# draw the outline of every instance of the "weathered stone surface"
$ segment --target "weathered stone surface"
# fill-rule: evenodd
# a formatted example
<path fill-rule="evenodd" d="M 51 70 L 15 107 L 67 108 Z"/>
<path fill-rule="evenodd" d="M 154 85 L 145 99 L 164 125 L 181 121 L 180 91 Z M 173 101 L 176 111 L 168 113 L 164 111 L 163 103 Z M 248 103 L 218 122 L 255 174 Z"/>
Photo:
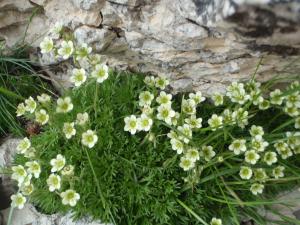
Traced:
<path fill-rule="evenodd" d="M 279 1 L 275 0 L 214 0 L 210 1 L 204 0 L 88 0 L 70 0 L 66 1 L 56 0 L 19 0 L 25 4 L 9 0 L 10 4 L 0 3 L 0 35 L 6 39 L 8 45 L 12 45 L 25 29 L 26 25 L 26 19 L 33 10 L 35 5 L 39 5 L 40 9 L 36 15 L 34 25 L 29 27 L 27 41 L 29 42 L 37 37 L 51 25 L 58 21 L 74 30 L 79 41 L 91 44 L 97 52 L 101 54 L 110 66 L 114 67 L 167 76 L 172 80 L 171 84 L 176 90 L 186 90 L 191 88 L 208 93 L 215 90 L 222 91 L 228 83 L 234 80 L 246 80 L 251 76 L 259 60 L 263 57 L 262 65 L 258 71 L 257 78 L 262 81 L 266 80 L 281 72 L 284 67 L 286 76 L 287 65 L 299 58 L 300 36 L 300 2 L 296 0 Z M 288 72 L 292 74 L 299 70 L 300 62 L 298 61 L 288 68 Z M 32 44 L 37 47 L 39 39 Z M 7 4 L 12 10 L 7 11 Z"/>

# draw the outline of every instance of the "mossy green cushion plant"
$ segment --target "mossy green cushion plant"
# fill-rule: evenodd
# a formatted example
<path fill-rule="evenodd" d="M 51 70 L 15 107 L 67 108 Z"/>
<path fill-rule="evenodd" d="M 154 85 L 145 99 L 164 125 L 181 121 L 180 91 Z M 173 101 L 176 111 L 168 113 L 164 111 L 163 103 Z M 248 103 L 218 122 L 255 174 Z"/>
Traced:
<path fill-rule="evenodd" d="M 22 208 L 26 200 L 30 201 L 44 213 L 51 213 L 72 211 L 75 219 L 87 216 L 116 224 L 197 224 L 226 225 L 239 224 L 242 218 L 250 217 L 260 224 L 268 223 L 257 211 L 255 207 L 269 206 L 274 203 L 273 196 L 278 190 L 289 188 L 299 183 L 300 144 L 299 125 L 300 91 L 299 82 L 294 82 L 284 91 L 276 90 L 267 95 L 271 82 L 262 86 L 253 80 L 246 84 L 233 83 L 229 86 L 225 96 L 217 92 L 211 98 L 205 99 L 200 92 L 179 94 L 173 97 L 168 91 L 168 81 L 161 77 L 145 77 L 134 74 L 125 74 L 109 71 L 107 65 L 99 63 L 99 57 L 90 53 L 90 49 L 85 44 L 77 48 L 71 40 L 67 39 L 56 47 L 52 39 L 47 38 L 41 46 L 43 52 L 64 58 L 73 57 L 75 67 L 70 78 L 75 87 L 56 100 L 46 95 L 37 96 L 37 101 L 31 97 L 19 105 L 17 114 L 40 124 L 41 133 L 22 140 L 19 145 L 12 176 L 19 185 L 19 192 L 12 196 L 12 206 Z M 291 224 L 298 224 L 293 218 L 281 217 Z"/>

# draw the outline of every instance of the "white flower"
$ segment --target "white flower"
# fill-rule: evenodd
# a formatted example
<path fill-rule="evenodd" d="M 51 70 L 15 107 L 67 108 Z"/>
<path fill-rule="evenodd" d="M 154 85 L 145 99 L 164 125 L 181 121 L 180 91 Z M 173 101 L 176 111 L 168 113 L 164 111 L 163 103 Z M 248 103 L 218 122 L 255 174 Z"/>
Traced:
<path fill-rule="evenodd" d="M 36 122 L 37 122 L 42 125 L 45 125 L 49 120 L 49 116 L 46 111 L 47 110 L 41 109 L 40 110 L 35 112 L 35 118 Z"/>
<path fill-rule="evenodd" d="M 179 138 L 183 140 L 185 143 L 189 143 L 190 139 L 192 139 L 192 131 L 190 125 L 186 124 L 182 125 L 184 126 L 178 126 L 177 129 L 179 132 L 178 131 L 179 135 Z"/>
<path fill-rule="evenodd" d="M 90 47 L 85 43 L 83 43 L 76 51 L 76 59 L 79 60 L 83 59 L 89 56 L 89 55 L 92 51 L 92 48 Z"/>
<path fill-rule="evenodd" d="M 259 181 L 261 182 L 265 182 L 265 181 L 268 177 L 264 169 L 260 168 L 259 169 L 255 169 L 254 172 L 254 179 Z"/>
<path fill-rule="evenodd" d="M 45 37 L 41 43 L 40 44 L 41 53 L 43 54 L 51 52 L 53 49 L 53 40 L 49 37 Z"/>
<path fill-rule="evenodd" d="M 176 112 L 175 111 L 175 116 L 171 118 L 171 122 L 173 126 L 176 126 L 178 122 L 178 120 L 180 117 L 180 113 Z"/>
<path fill-rule="evenodd" d="M 210 223 L 210 225 L 222 225 L 222 220 L 220 219 L 218 219 L 214 217 L 214 219 L 213 217 Z"/>
<path fill-rule="evenodd" d="M 66 161 L 64 156 L 60 154 L 59 154 L 55 157 L 57 158 L 51 159 L 50 163 L 52 167 L 51 170 L 51 172 L 57 172 L 61 170 L 65 165 L 65 163 Z"/>
<path fill-rule="evenodd" d="M 31 144 L 30 140 L 26 137 L 25 138 L 21 140 L 17 146 L 17 150 L 20 154 L 24 154 L 31 146 Z"/>
<path fill-rule="evenodd" d="M 31 194 L 33 192 L 34 188 L 35 187 L 31 184 L 27 185 L 22 185 L 21 189 L 20 189 L 23 195 L 27 196 Z"/>
<path fill-rule="evenodd" d="M 187 171 L 193 168 L 195 167 L 193 166 L 195 166 L 193 161 L 191 159 L 184 156 L 180 158 L 180 163 L 179 165 L 182 169 L 183 168 L 184 171 Z"/>
<path fill-rule="evenodd" d="M 201 91 L 197 91 L 196 93 L 191 93 L 189 94 L 189 98 L 194 101 L 196 105 L 197 105 L 202 102 L 205 101 L 205 97 L 203 97 Z"/>
<path fill-rule="evenodd" d="M 233 112 L 232 113 L 232 119 L 236 121 L 239 127 L 244 128 L 248 123 L 248 111 L 246 111 L 242 108 L 239 108 L 239 109 Z"/>
<path fill-rule="evenodd" d="M 73 53 L 74 49 L 73 42 L 71 41 L 62 41 L 61 46 L 60 50 L 59 48 L 58 50 L 58 54 L 64 59 L 68 59 Z"/>
<path fill-rule="evenodd" d="M 185 114 L 192 115 L 196 113 L 196 104 L 194 100 L 192 99 L 183 99 L 182 102 L 182 107 L 181 105 L 182 110 Z"/>
<path fill-rule="evenodd" d="M 96 78 L 96 80 L 98 83 L 102 83 L 104 81 L 108 78 L 108 66 L 104 64 L 99 64 L 101 65 L 96 65 L 95 70 L 91 73 L 92 77 Z"/>
<path fill-rule="evenodd" d="M 233 120 L 232 113 L 229 109 L 225 109 L 222 114 L 223 118 L 224 125 L 225 124 L 233 124 L 234 121 Z"/>
<path fill-rule="evenodd" d="M 35 157 L 35 153 L 36 151 L 34 147 L 31 147 L 29 148 L 25 151 L 24 156 L 27 158 L 34 158 Z"/>
<path fill-rule="evenodd" d="M 209 126 L 211 127 L 213 131 L 214 131 L 219 128 L 221 128 L 221 127 L 223 123 L 223 118 L 222 116 L 218 116 L 215 114 L 214 113 L 208 121 Z"/>
<path fill-rule="evenodd" d="M 284 107 L 284 109 L 283 109 L 285 113 L 292 117 L 296 117 L 300 115 L 300 110 L 298 108 L 294 107 L 286 107 L 288 106 Z"/>
<path fill-rule="evenodd" d="M 18 193 L 11 196 L 12 204 L 11 202 L 12 207 L 18 207 L 16 208 L 21 209 L 23 208 L 25 203 L 26 203 L 26 198 L 20 193 Z"/>
<path fill-rule="evenodd" d="M 157 117 L 159 120 L 163 120 L 164 121 L 168 124 L 171 125 L 172 123 L 172 119 L 175 115 L 175 111 L 173 110 L 172 109 L 170 105 L 160 105 L 157 109 L 158 112 Z"/>
<path fill-rule="evenodd" d="M 73 122 L 71 123 L 64 123 L 63 130 L 64 133 L 67 139 L 69 139 L 76 134 L 76 128 L 75 130 L 74 125 L 75 123 Z"/>
<path fill-rule="evenodd" d="M 29 98 L 25 100 L 25 107 L 26 111 L 31 112 L 29 113 L 33 113 L 35 110 L 37 105 L 35 101 L 32 97 L 29 97 Z"/>
<path fill-rule="evenodd" d="M 87 79 L 86 72 L 83 68 L 79 69 L 73 69 L 72 72 L 72 76 L 70 77 L 70 81 L 77 87 L 81 86 L 86 80 Z"/>
<path fill-rule="evenodd" d="M 37 100 L 41 103 L 44 104 L 51 101 L 51 97 L 47 94 L 44 93 L 39 96 L 37 96 Z"/>
<path fill-rule="evenodd" d="M 299 117 L 295 119 L 295 123 L 294 127 L 297 129 L 300 129 L 300 117 Z"/>
<path fill-rule="evenodd" d="M 190 118 L 186 118 L 185 121 L 191 128 L 201 128 L 202 126 L 202 118 L 196 118 L 196 116 L 195 115 L 191 115 L 191 117 Z"/>
<path fill-rule="evenodd" d="M 173 139 L 179 139 L 179 137 L 177 133 L 175 131 L 171 130 L 167 135 L 168 138 Z"/>
<path fill-rule="evenodd" d="M 96 131 L 88 130 L 82 134 L 82 138 L 81 140 L 82 144 L 90 148 L 93 148 L 95 144 L 96 144 L 98 140 L 98 137 L 95 132 Z"/>
<path fill-rule="evenodd" d="M 261 110 L 265 110 L 269 108 L 270 106 L 270 102 L 267 100 L 263 100 L 263 101 L 259 103 L 259 109 Z"/>
<path fill-rule="evenodd" d="M 200 155 L 202 158 L 203 156 L 206 161 L 209 161 L 217 154 L 213 151 L 213 147 L 211 146 L 202 146 L 202 148 L 200 152 Z"/>
<path fill-rule="evenodd" d="M 33 174 L 35 178 L 39 178 L 41 171 L 41 169 L 40 164 L 36 161 L 32 161 L 30 162 L 26 162 L 25 165 L 29 168 L 27 169 L 28 173 Z"/>
<path fill-rule="evenodd" d="M 17 107 L 16 114 L 17 112 L 17 117 L 24 115 L 26 111 L 26 107 L 25 107 L 24 103 L 20 103 Z"/>
<path fill-rule="evenodd" d="M 224 104 L 223 103 L 223 95 L 219 93 L 214 93 L 212 96 L 212 100 L 214 101 L 214 105 L 217 106 Z"/>
<path fill-rule="evenodd" d="M 291 149 L 293 149 L 300 145 L 300 132 L 286 132 L 287 142 L 287 143 Z"/>
<path fill-rule="evenodd" d="M 254 195 L 261 194 L 262 194 L 264 187 L 264 185 L 257 183 L 255 183 L 251 185 L 250 190 Z"/>
<path fill-rule="evenodd" d="M 151 118 L 144 114 L 143 113 L 139 119 L 138 117 L 138 121 L 139 125 L 138 124 L 139 129 L 145 131 L 149 131 L 152 126 L 153 122 L 153 120 Z"/>
<path fill-rule="evenodd" d="M 89 116 L 87 112 L 83 112 L 85 113 L 78 113 L 76 117 L 76 124 L 80 125 L 81 126 L 85 125 L 88 121 L 89 120 Z"/>
<path fill-rule="evenodd" d="M 169 105 L 171 104 L 172 96 L 171 94 L 167 94 L 166 92 L 162 91 L 161 90 L 160 94 L 156 99 L 156 100 L 159 104 L 164 105 L 164 104 Z"/>
<path fill-rule="evenodd" d="M 74 174 L 74 166 L 70 165 L 66 165 L 63 169 L 62 171 L 61 169 L 61 174 L 65 176 L 73 176 Z"/>
<path fill-rule="evenodd" d="M 251 144 L 252 149 L 256 150 L 258 152 L 263 152 L 265 149 L 269 144 L 269 143 L 263 140 L 264 139 L 260 137 L 262 136 L 255 136 L 253 139 L 252 137 Z"/>
<path fill-rule="evenodd" d="M 54 192 L 55 190 L 59 190 L 61 187 L 61 180 L 60 176 L 55 174 L 52 174 L 48 177 L 47 182 L 48 187 L 49 185 L 49 190 L 50 192 Z"/>
<path fill-rule="evenodd" d="M 267 152 L 266 154 L 265 152 L 264 158 L 264 162 L 265 160 L 266 164 L 270 166 L 271 165 L 277 162 L 277 154 L 274 152 Z"/>
<path fill-rule="evenodd" d="M 55 39 L 58 39 L 61 31 L 63 27 L 63 24 L 60 22 L 56 22 L 54 26 L 49 30 L 51 31 L 49 31 L 51 36 Z"/>
<path fill-rule="evenodd" d="M 250 95 L 246 94 L 246 92 L 242 83 L 232 82 L 233 83 L 229 86 L 228 86 L 226 94 L 230 99 L 232 102 L 237 103 L 241 105 L 243 104 L 250 99 Z"/>
<path fill-rule="evenodd" d="M 181 154 L 182 153 L 184 149 L 184 145 L 183 142 L 182 142 L 179 140 L 175 138 L 172 138 L 170 142 L 172 146 L 172 149 L 178 152 L 177 153 L 177 154 Z"/>
<path fill-rule="evenodd" d="M 276 89 L 270 93 L 270 100 L 271 104 L 277 105 L 281 105 L 283 101 L 284 97 L 280 95 L 282 95 L 282 92 L 278 89 Z"/>
<path fill-rule="evenodd" d="M 259 154 L 257 154 L 255 150 L 248 150 L 250 151 L 246 151 L 245 156 L 245 160 L 246 162 L 254 165 L 255 164 L 256 164 L 260 157 Z"/>
<path fill-rule="evenodd" d="M 285 168 L 282 166 L 278 166 L 276 167 L 272 170 L 272 174 L 274 178 L 278 179 L 279 178 L 284 177 L 284 172 Z"/>
<path fill-rule="evenodd" d="M 125 125 L 124 130 L 127 131 L 128 131 L 133 135 L 139 130 L 140 130 L 139 124 L 140 125 L 138 120 L 135 115 L 132 115 L 124 118 Z"/>
<path fill-rule="evenodd" d="M 239 139 L 235 140 L 230 144 L 229 149 L 230 150 L 234 152 L 234 154 L 238 155 L 242 152 L 245 152 L 247 150 L 246 145 L 246 140 L 242 139 Z"/>
<path fill-rule="evenodd" d="M 264 99 L 260 94 L 262 93 L 258 93 L 252 97 L 252 101 L 254 105 L 258 105 L 262 103 L 264 100 Z"/>
<path fill-rule="evenodd" d="M 154 87 L 155 85 L 155 77 L 153 76 L 146 76 L 144 80 L 144 83 L 150 87 Z"/>
<path fill-rule="evenodd" d="M 162 77 L 159 77 L 155 78 L 155 85 L 156 87 L 162 89 L 160 90 L 164 90 L 166 86 L 170 85 L 169 84 L 169 80 L 165 79 L 167 78 Z"/>
<path fill-rule="evenodd" d="M 296 93 L 291 94 L 286 97 L 286 106 L 289 107 L 295 107 L 299 109 L 300 107 L 300 96 L 299 92 L 294 92 Z"/>
<path fill-rule="evenodd" d="M 13 172 L 11 177 L 13 178 L 11 179 L 18 181 L 19 184 L 22 184 L 27 176 L 27 172 L 26 171 L 22 165 L 17 165 L 19 166 L 13 166 L 12 169 Z"/>
<path fill-rule="evenodd" d="M 57 105 L 56 112 L 61 113 L 66 113 L 72 110 L 73 109 L 73 105 L 71 101 L 71 98 L 70 97 L 66 97 L 64 98 L 59 98 L 57 101 Z"/>
<path fill-rule="evenodd" d="M 154 111 L 154 109 L 149 106 L 145 105 L 141 110 L 143 114 L 147 115 L 147 116 L 151 117 Z"/>
<path fill-rule="evenodd" d="M 30 184 L 31 183 L 32 175 L 33 174 L 28 174 L 23 181 L 24 182 L 20 182 L 19 180 L 18 187 L 21 188 L 22 186 L 26 186 Z"/>
<path fill-rule="evenodd" d="M 264 133 L 263 127 L 254 125 L 252 125 L 250 131 L 250 135 L 253 137 L 258 137 L 256 136 L 261 137 L 265 134 Z"/>
<path fill-rule="evenodd" d="M 281 141 L 280 141 L 276 143 L 275 142 L 274 146 L 278 154 L 284 159 L 286 159 L 293 155 L 293 153 L 289 147 L 288 144 Z"/>
<path fill-rule="evenodd" d="M 240 170 L 239 174 L 242 179 L 248 180 L 252 177 L 253 173 L 251 168 L 250 167 L 242 166 Z"/>
<path fill-rule="evenodd" d="M 152 94 L 148 91 L 143 91 L 145 92 L 141 92 L 139 96 L 139 105 L 142 106 L 150 106 L 152 102 L 153 98 L 154 100 L 154 95 Z"/>
<path fill-rule="evenodd" d="M 80 199 L 80 195 L 73 190 L 72 189 L 68 189 L 67 191 L 61 193 L 60 195 L 62 199 L 62 203 L 65 205 L 71 205 L 69 206 L 74 207 L 79 199 Z"/>
<path fill-rule="evenodd" d="M 191 161 L 195 162 L 200 159 L 199 153 L 198 149 L 193 147 L 194 148 L 189 148 L 186 153 L 186 157 L 190 159 Z"/>

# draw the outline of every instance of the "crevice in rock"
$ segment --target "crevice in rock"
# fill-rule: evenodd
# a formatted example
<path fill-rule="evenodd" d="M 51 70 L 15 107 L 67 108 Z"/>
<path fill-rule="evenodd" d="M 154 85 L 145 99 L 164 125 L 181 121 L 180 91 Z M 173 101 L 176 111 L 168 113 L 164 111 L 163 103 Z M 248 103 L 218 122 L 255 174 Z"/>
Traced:
<path fill-rule="evenodd" d="M 295 47 L 284 45 L 275 45 L 261 44 L 257 44 L 254 40 L 253 42 L 248 44 L 247 47 L 252 50 L 257 51 L 264 52 L 272 54 L 274 54 L 282 56 L 292 56 L 297 55 L 300 53 L 300 49 Z"/>

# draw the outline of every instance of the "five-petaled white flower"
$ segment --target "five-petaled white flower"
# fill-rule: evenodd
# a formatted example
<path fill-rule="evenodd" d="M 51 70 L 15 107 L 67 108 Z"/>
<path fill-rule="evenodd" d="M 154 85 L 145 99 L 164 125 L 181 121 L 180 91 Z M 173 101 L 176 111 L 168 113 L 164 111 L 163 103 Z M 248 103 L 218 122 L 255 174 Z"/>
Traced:
<path fill-rule="evenodd" d="M 257 183 L 255 183 L 251 185 L 250 190 L 254 195 L 261 194 L 262 194 L 264 187 L 264 185 Z"/>
<path fill-rule="evenodd" d="M 22 194 L 26 196 L 30 195 L 33 191 L 34 190 L 34 186 L 31 184 L 27 184 L 29 185 L 22 185 L 20 191 L 21 189 Z"/>
<path fill-rule="evenodd" d="M 63 130 L 64 133 L 66 138 L 69 139 L 76 134 L 76 129 L 74 127 L 75 123 L 73 122 L 69 123 L 64 123 Z"/>
<path fill-rule="evenodd" d="M 60 176 L 55 174 L 51 174 L 48 178 L 47 180 L 47 184 L 49 187 L 49 191 L 52 192 L 56 190 L 59 190 L 61 187 L 61 180 Z"/>
<path fill-rule="evenodd" d="M 184 145 L 183 142 L 175 138 L 172 138 L 170 141 L 173 151 L 174 150 L 178 153 L 176 154 L 180 154 L 182 153 L 184 149 Z"/>
<path fill-rule="evenodd" d="M 163 77 L 159 77 L 155 78 L 155 85 L 156 87 L 162 89 L 160 90 L 164 90 L 166 86 L 170 85 L 169 84 L 169 80 Z"/>
<path fill-rule="evenodd" d="M 185 114 L 192 115 L 196 113 L 196 104 L 194 100 L 192 99 L 184 99 L 182 100 L 182 104 L 181 106 L 182 110 Z"/>
<path fill-rule="evenodd" d="M 35 112 L 35 118 L 36 122 L 37 122 L 42 125 L 45 125 L 49 120 L 49 116 L 46 111 L 47 110 L 41 109 L 40 110 Z"/>
<path fill-rule="evenodd" d="M 259 154 L 257 154 L 255 150 L 248 150 L 250 151 L 246 151 L 245 156 L 245 160 L 246 162 L 254 165 L 255 164 L 256 164 L 260 157 Z"/>
<path fill-rule="evenodd" d="M 151 118 L 144 114 L 143 113 L 139 119 L 138 117 L 138 121 L 139 125 L 138 125 L 140 130 L 147 131 L 149 131 L 151 129 L 153 122 L 153 120 Z"/>
<path fill-rule="evenodd" d="M 96 65 L 95 70 L 91 73 L 92 77 L 96 78 L 96 80 L 98 83 L 102 83 L 104 81 L 108 78 L 108 69 L 107 65 L 103 64 L 99 64 L 101 65 Z"/>
<path fill-rule="evenodd" d="M 200 159 L 199 152 L 197 148 L 193 147 L 191 148 L 189 148 L 186 153 L 186 157 L 193 161 L 194 162 L 195 162 Z"/>
<path fill-rule="evenodd" d="M 13 178 L 11 179 L 18 181 L 19 185 L 19 186 L 24 182 L 26 177 L 27 177 L 27 173 L 23 166 L 21 165 L 16 165 L 18 166 L 13 166 L 12 169 L 13 172 L 11 177 Z"/>
<path fill-rule="evenodd" d="M 154 100 L 154 95 L 152 94 L 148 91 L 144 91 L 140 93 L 139 96 L 139 105 L 143 107 L 144 106 L 150 106 L 152 102 L 153 98 Z"/>
<path fill-rule="evenodd" d="M 154 87 L 155 85 L 155 77 L 153 76 L 146 76 L 144 80 L 144 83 L 150 87 Z"/>
<path fill-rule="evenodd" d="M 58 53 L 63 59 L 67 59 L 73 54 L 74 50 L 73 42 L 71 41 L 62 41 L 61 46 L 61 47 L 62 48 L 58 49 Z"/>
<path fill-rule="evenodd" d="M 60 195 L 62 199 L 62 203 L 65 205 L 71 205 L 69 206 L 74 207 L 79 199 L 80 199 L 80 195 L 73 190 L 71 189 L 70 189 L 66 190 L 67 191 L 61 193 Z"/>
<path fill-rule="evenodd" d="M 57 105 L 56 112 L 61 113 L 66 113 L 72 110 L 73 109 L 73 105 L 71 101 L 71 98 L 70 97 L 66 97 L 64 98 L 59 98 L 57 101 Z"/>
<path fill-rule="evenodd" d="M 223 97 L 225 97 L 221 94 L 219 93 L 215 93 L 212 95 L 212 99 L 213 101 L 215 106 L 218 106 L 223 104 Z"/>
<path fill-rule="evenodd" d="M 210 161 L 216 154 L 215 151 L 214 151 L 212 146 L 202 146 L 202 148 L 200 152 L 200 155 L 202 158 L 203 156 L 206 161 Z"/>
<path fill-rule="evenodd" d="M 196 116 L 195 115 L 191 115 L 191 117 L 190 118 L 186 118 L 185 121 L 191 128 L 201 128 L 202 126 L 202 118 L 196 118 Z"/>
<path fill-rule="evenodd" d="M 222 220 L 214 217 L 214 219 L 213 217 L 210 223 L 210 225 L 222 225 Z"/>
<path fill-rule="evenodd" d="M 49 37 L 45 37 L 41 43 L 40 44 L 41 53 L 43 54 L 51 52 L 53 49 L 54 43 L 53 45 L 53 40 Z"/>
<path fill-rule="evenodd" d="M 215 114 L 214 113 L 208 121 L 208 123 L 212 130 L 214 131 L 222 126 L 223 122 L 223 117 L 221 116 L 219 116 Z"/>
<path fill-rule="evenodd" d="M 18 207 L 16 208 L 21 209 L 23 208 L 25 203 L 26 203 L 26 198 L 20 193 L 18 193 L 11 196 L 12 204 L 11 202 L 12 207 Z"/>
<path fill-rule="evenodd" d="M 201 91 L 197 91 L 196 93 L 191 93 L 189 94 L 189 98 L 194 101 L 196 105 L 204 101 L 205 101 L 206 98 L 202 96 L 202 95 Z"/>
<path fill-rule="evenodd" d="M 25 107 L 24 103 L 19 103 L 21 104 L 18 104 L 16 112 L 17 116 L 18 117 L 24 115 L 26 111 L 26 107 Z"/>
<path fill-rule="evenodd" d="M 30 96 L 29 98 L 25 100 L 25 107 L 26 111 L 31 112 L 29 113 L 33 113 L 35 110 L 37 105 L 35 100 Z"/>
<path fill-rule="evenodd" d="M 282 166 L 279 166 L 275 167 L 272 171 L 272 176 L 277 179 L 283 177 L 284 177 L 284 172 L 285 168 Z"/>
<path fill-rule="evenodd" d="M 250 135 L 253 137 L 261 137 L 265 134 L 264 133 L 263 127 L 254 125 L 252 125 L 250 129 Z"/>
<path fill-rule="evenodd" d="M 52 167 L 51 170 L 51 172 L 57 172 L 61 170 L 62 170 L 65 165 L 66 160 L 64 156 L 60 154 L 59 154 L 55 157 L 57 158 L 51 159 L 50 163 Z"/>
<path fill-rule="evenodd" d="M 97 142 L 98 140 L 98 136 L 97 136 L 95 131 L 91 130 L 88 130 L 82 134 L 82 137 L 81 142 L 83 145 L 88 147 L 89 148 L 93 148 Z"/>
<path fill-rule="evenodd" d="M 76 124 L 80 125 L 81 126 L 85 125 L 88 121 L 89 120 L 89 116 L 87 112 L 83 112 L 85 113 L 78 113 L 76 117 Z"/>
<path fill-rule="evenodd" d="M 31 144 L 30 140 L 26 137 L 25 138 L 21 140 L 17 146 L 17 150 L 20 154 L 24 154 L 31 146 Z"/>
<path fill-rule="evenodd" d="M 140 124 L 138 120 L 135 115 L 132 115 L 124 118 L 125 125 L 124 129 L 125 131 L 129 131 L 132 135 L 136 133 L 136 132 L 141 129 L 140 128 L 139 126 Z"/>
<path fill-rule="evenodd" d="M 175 111 L 171 108 L 171 105 L 160 105 L 157 109 L 158 112 L 157 117 L 159 120 L 163 120 L 164 121 L 168 124 L 171 125 L 172 123 L 172 119 L 175 115 Z"/>
<path fill-rule="evenodd" d="M 195 164 L 194 161 L 191 160 L 191 159 L 184 156 L 180 158 L 180 162 L 179 166 L 182 168 L 183 168 L 184 171 L 187 171 L 193 168 L 194 168 Z"/>
<path fill-rule="evenodd" d="M 239 173 L 240 177 L 243 179 L 249 180 L 252 176 L 253 174 L 252 169 L 250 167 L 242 166 Z"/>
<path fill-rule="evenodd" d="M 233 141 L 229 146 L 229 150 L 233 151 L 234 153 L 234 154 L 238 155 L 242 152 L 245 152 L 247 150 L 246 145 L 246 140 L 242 139 L 237 139 Z"/>
<path fill-rule="evenodd" d="M 92 48 L 85 43 L 82 43 L 84 44 L 80 44 L 82 45 L 77 49 L 75 55 L 76 53 L 76 59 L 79 60 L 86 58 L 87 58 L 92 51 Z"/>
<path fill-rule="evenodd" d="M 37 96 L 37 100 L 41 103 L 44 104 L 51 101 L 51 97 L 47 94 L 44 93 L 39 96 Z"/>
<path fill-rule="evenodd" d="M 78 87 L 83 84 L 86 80 L 87 79 L 86 72 L 83 68 L 79 69 L 76 69 L 76 68 L 72 70 L 72 76 L 70 77 L 70 81 L 77 87 Z"/>
<path fill-rule="evenodd" d="M 192 130 L 190 126 L 190 125 L 187 124 L 183 124 L 183 126 L 178 126 L 177 129 L 179 134 L 179 138 L 185 142 L 183 143 L 189 143 L 189 142 L 192 138 Z"/>
<path fill-rule="evenodd" d="M 265 153 L 263 160 L 264 158 L 264 162 L 267 162 L 265 163 L 269 165 L 269 166 L 277 162 L 277 154 L 274 152 L 269 152 Z"/>
<path fill-rule="evenodd" d="M 171 104 L 172 96 L 171 94 L 167 94 L 166 92 L 162 91 L 161 91 L 159 96 L 156 99 L 157 102 L 161 105 L 169 105 Z"/>
<path fill-rule="evenodd" d="M 27 169 L 28 173 L 33 174 L 33 175 L 35 178 L 39 178 L 41 172 L 41 168 L 39 163 L 36 161 L 29 161 L 31 162 L 26 162 L 25 165 L 29 168 Z"/>
<path fill-rule="evenodd" d="M 263 137 L 262 139 L 261 136 L 256 135 L 253 139 L 252 137 L 251 144 L 252 149 L 256 150 L 258 152 L 263 152 L 265 149 L 269 144 L 268 142 L 264 141 Z"/>
<path fill-rule="evenodd" d="M 276 89 L 270 93 L 270 100 L 271 104 L 280 105 L 281 105 L 284 99 L 283 95 L 282 97 L 282 92 L 278 89 Z"/>

